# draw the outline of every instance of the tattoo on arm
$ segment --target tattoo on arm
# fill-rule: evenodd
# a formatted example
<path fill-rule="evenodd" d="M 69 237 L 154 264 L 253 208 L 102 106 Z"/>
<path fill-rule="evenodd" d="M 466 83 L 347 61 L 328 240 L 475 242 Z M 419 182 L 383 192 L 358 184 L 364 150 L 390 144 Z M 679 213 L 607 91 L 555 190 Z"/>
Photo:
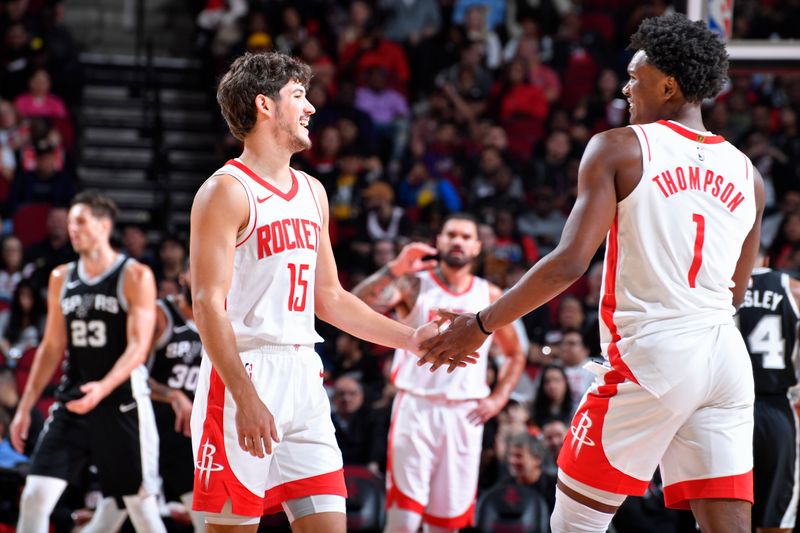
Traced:
<path fill-rule="evenodd" d="M 378 307 L 384 307 L 394 305 L 399 299 L 400 281 L 403 277 L 395 277 L 391 272 L 388 266 L 385 265 L 354 288 L 351 292 L 364 301 L 373 308 Z"/>

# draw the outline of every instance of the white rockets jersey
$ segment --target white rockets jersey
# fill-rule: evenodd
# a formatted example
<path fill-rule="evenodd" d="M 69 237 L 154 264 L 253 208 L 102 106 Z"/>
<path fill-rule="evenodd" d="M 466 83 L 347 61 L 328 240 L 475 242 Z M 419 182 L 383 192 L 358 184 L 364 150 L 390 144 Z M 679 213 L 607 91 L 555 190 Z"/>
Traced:
<path fill-rule="evenodd" d="M 429 365 L 417 366 L 418 356 L 404 350 L 396 350 L 392 365 L 391 374 L 392 382 L 400 389 L 416 395 L 432 397 L 441 397 L 455 400 L 484 398 L 491 392 L 486 382 L 488 352 L 491 342 L 491 335 L 478 350 L 479 357 L 477 363 L 451 373 L 441 370 L 431 374 Z M 416 277 L 420 280 L 419 294 L 414 307 L 402 322 L 415 328 L 428 322 L 433 318 L 435 309 L 450 309 L 460 312 L 477 312 L 490 304 L 489 282 L 473 275 L 469 287 L 461 293 L 453 293 L 432 270 L 417 273 Z"/>
<path fill-rule="evenodd" d="M 267 344 L 311 345 L 322 340 L 314 329 L 314 289 L 317 251 L 322 225 L 321 210 L 309 177 L 301 172 L 290 169 L 292 181 L 290 190 L 284 193 L 256 174 L 236 158 L 228 162 L 214 174 L 229 174 L 243 184 L 249 198 L 250 212 L 248 225 L 237 240 L 232 281 L 226 300 L 226 309 L 233 328 L 239 353 Z"/>
<path fill-rule="evenodd" d="M 616 217 L 608 235 L 600 313 L 601 343 L 611 365 L 652 392 L 660 395 L 680 379 L 678 352 L 692 354 L 691 334 L 718 325 L 733 324 L 732 279 L 744 240 L 754 224 L 756 210 L 752 164 L 746 156 L 720 136 L 691 130 L 671 120 L 631 127 L 638 139 L 642 150 L 643 174 L 639 183 L 627 198 L 618 203 Z"/>

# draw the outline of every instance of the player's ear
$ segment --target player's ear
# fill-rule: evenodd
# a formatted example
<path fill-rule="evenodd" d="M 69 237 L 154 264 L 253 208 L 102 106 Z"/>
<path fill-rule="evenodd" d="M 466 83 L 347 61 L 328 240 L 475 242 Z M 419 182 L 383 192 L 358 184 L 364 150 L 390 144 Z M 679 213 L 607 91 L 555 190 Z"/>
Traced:
<path fill-rule="evenodd" d="M 255 104 L 257 113 L 262 113 L 267 115 L 271 115 L 273 106 L 274 104 L 272 100 L 263 94 L 258 94 L 255 99 Z"/>
<path fill-rule="evenodd" d="M 676 79 L 672 76 L 665 76 L 662 86 L 663 90 L 663 96 L 665 100 L 669 100 L 676 96 L 680 92 L 680 88 L 678 84 Z"/>

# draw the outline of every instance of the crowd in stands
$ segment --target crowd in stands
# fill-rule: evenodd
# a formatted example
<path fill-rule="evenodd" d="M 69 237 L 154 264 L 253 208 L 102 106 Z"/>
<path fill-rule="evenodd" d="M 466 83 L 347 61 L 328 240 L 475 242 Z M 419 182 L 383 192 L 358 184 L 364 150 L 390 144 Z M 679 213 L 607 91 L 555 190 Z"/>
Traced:
<path fill-rule="evenodd" d="M 555 247 L 575 199 L 580 156 L 593 133 L 627 124 L 627 104 L 621 93 L 632 51 L 626 50 L 628 38 L 642 19 L 677 9 L 664 0 L 414 0 L 273 2 L 266 0 L 209 0 L 191 5 L 197 20 L 196 51 L 217 77 L 240 53 L 278 50 L 298 56 L 311 65 L 314 73 L 307 96 L 316 109 L 310 125 L 314 146 L 293 158 L 293 165 L 322 180 L 330 199 L 331 235 L 342 281 L 348 289 L 394 258 L 405 242 L 431 242 L 446 214 L 465 210 L 478 215 L 483 249 L 474 272 L 505 288 L 513 284 L 532 264 Z M 14 406 L 14 385 L 19 383 L 42 330 L 44 293 L 51 267 L 74 258 L 66 233 L 66 206 L 77 188 L 74 118 L 81 93 L 77 47 L 62 23 L 65 3 L 55 0 L 7 0 L 0 5 L 0 210 L 4 221 L 0 257 L 0 434 L 4 437 Z M 574 409 L 594 377 L 582 364 L 600 356 L 598 316 L 603 250 L 599 250 L 592 268 L 562 296 L 516 324 L 528 354 L 528 366 L 507 408 L 486 426 L 480 485 L 482 494 L 499 484 L 517 484 L 539 492 L 552 509 L 555 460 Z M 762 240 L 774 267 L 800 277 L 800 75 L 732 71 L 731 82 L 715 101 L 704 104 L 706 126 L 738 146 L 751 158 L 767 182 L 767 201 Z M 387 375 L 392 351 L 362 342 L 320 323 L 318 329 L 327 342 L 318 347 L 326 368 L 337 434 L 346 463 L 365 466 L 380 476 L 386 469 L 386 436 L 394 391 Z M 188 252 L 186 235 L 166 235 L 156 246 L 137 225 L 118 228 L 119 245 L 130 255 L 154 268 L 161 296 L 178 292 L 178 274 Z M 734 11 L 734 38 L 800 38 L 800 12 L 791 0 L 739 0 Z M 644 499 L 632 499 L 616 520 L 652 511 L 661 491 L 656 478 Z M 240 146 L 219 118 L 219 163 L 239 154 Z M 489 381 L 503 354 L 494 349 Z M 0 445 L 0 466 L 4 466 L 9 446 Z M 661 514 L 662 523 L 675 524 L 676 515 Z"/>

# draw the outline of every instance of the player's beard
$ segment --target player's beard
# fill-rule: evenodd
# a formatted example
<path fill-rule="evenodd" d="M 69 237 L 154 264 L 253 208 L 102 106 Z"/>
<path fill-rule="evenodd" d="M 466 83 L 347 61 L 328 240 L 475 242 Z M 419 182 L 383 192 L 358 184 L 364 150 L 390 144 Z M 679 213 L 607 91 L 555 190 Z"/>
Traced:
<path fill-rule="evenodd" d="M 464 253 L 460 255 L 456 255 L 450 252 L 441 254 L 441 259 L 444 263 L 453 268 L 460 268 L 473 262 L 474 257 L 471 257 Z"/>
<path fill-rule="evenodd" d="M 297 153 L 305 150 L 311 148 L 311 142 L 309 138 L 301 135 L 297 130 L 302 127 L 297 122 L 286 120 L 284 114 L 277 110 L 276 119 L 278 130 L 286 136 L 286 148 L 290 150 L 291 153 Z"/>

